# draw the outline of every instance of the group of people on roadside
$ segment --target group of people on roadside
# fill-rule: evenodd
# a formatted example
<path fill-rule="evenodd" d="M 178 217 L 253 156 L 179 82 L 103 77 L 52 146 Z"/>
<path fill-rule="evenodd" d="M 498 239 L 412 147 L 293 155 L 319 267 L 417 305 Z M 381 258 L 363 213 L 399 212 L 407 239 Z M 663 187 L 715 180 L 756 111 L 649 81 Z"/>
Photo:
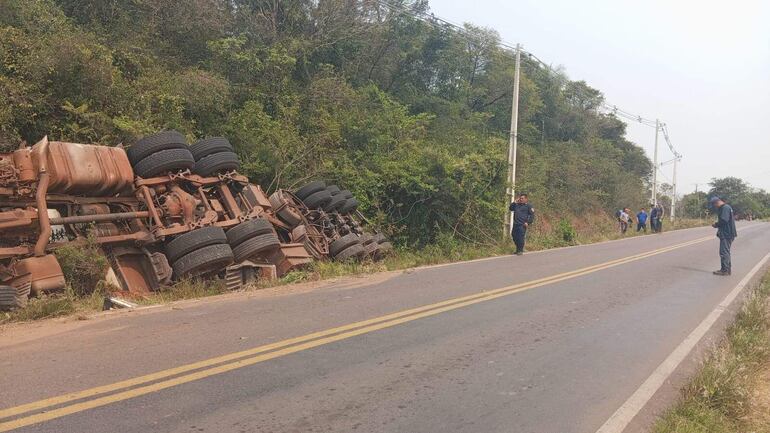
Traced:
<path fill-rule="evenodd" d="M 636 214 L 636 232 L 644 231 L 647 234 L 647 224 L 649 219 L 650 227 L 653 233 L 658 233 L 662 232 L 662 223 L 664 212 L 663 208 L 660 204 L 650 205 L 649 213 L 644 207 Z M 616 217 L 618 221 L 621 234 L 625 234 L 633 224 L 634 220 L 632 211 L 627 207 L 616 211 Z"/>
<path fill-rule="evenodd" d="M 709 206 L 718 218 L 712 225 L 717 231 L 717 236 L 720 240 L 719 251 L 721 266 L 719 270 L 713 271 L 714 275 L 725 276 L 730 276 L 732 268 L 731 257 L 731 246 L 737 235 L 734 213 L 732 207 L 719 197 L 714 196 L 709 199 Z M 529 202 L 527 194 L 520 194 L 509 207 L 509 211 L 513 213 L 511 217 L 511 235 L 516 247 L 516 255 L 523 255 L 527 229 L 534 222 L 535 210 Z M 652 204 L 649 213 L 643 208 L 636 214 L 637 232 L 642 231 L 647 232 L 647 222 L 649 218 L 651 229 L 656 233 L 662 232 L 663 207 L 659 204 Z M 616 212 L 621 232 L 625 234 L 633 220 L 631 209 L 626 207 Z"/>

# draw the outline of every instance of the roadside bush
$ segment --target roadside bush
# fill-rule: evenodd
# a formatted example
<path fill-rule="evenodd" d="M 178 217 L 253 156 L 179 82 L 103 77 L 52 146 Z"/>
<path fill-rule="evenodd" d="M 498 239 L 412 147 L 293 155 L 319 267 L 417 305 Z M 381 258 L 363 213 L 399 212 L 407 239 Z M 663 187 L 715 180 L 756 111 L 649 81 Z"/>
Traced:
<path fill-rule="evenodd" d="M 563 240 L 570 245 L 574 245 L 576 243 L 577 233 L 575 229 L 572 225 L 570 221 L 566 219 L 561 219 L 557 227 L 557 231 L 558 230 Z"/>
<path fill-rule="evenodd" d="M 83 296 L 91 294 L 99 287 L 100 283 L 104 278 L 109 266 L 108 260 L 101 251 L 95 241 L 89 239 L 85 245 L 79 244 L 65 245 L 56 249 L 55 254 L 62 268 L 67 283 L 75 296 Z"/>

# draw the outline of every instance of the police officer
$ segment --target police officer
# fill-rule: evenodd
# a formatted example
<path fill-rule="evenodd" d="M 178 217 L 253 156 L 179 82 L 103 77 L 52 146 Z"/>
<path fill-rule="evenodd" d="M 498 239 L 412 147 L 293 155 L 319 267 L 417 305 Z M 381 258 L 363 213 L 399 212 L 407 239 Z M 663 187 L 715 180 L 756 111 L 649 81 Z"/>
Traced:
<path fill-rule="evenodd" d="M 715 275 L 726 276 L 731 275 L 731 245 L 733 241 L 737 236 L 737 231 L 732 207 L 724 202 L 720 197 L 712 197 L 709 202 L 711 206 L 716 212 L 718 219 L 712 226 L 717 229 L 717 236 L 720 240 L 719 252 L 721 263 L 721 269 L 714 272 Z"/>
<path fill-rule="evenodd" d="M 528 202 L 528 194 L 520 194 L 517 200 L 510 204 L 509 210 L 514 213 L 513 218 L 512 238 L 516 246 L 516 255 L 521 255 L 524 253 L 525 239 L 526 233 L 528 226 L 534 222 L 534 209 Z"/>

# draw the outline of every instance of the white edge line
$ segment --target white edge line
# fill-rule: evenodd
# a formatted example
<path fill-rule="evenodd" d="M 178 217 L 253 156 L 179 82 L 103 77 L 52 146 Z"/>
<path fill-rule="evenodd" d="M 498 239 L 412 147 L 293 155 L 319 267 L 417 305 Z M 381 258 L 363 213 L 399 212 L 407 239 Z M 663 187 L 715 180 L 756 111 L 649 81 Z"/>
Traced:
<path fill-rule="evenodd" d="M 676 369 L 686 358 L 697 344 L 735 299 L 751 281 L 756 274 L 761 271 L 770 258 L 770 252 L 754 266 L 754 267 L 720 303 L 674 350 L 608 420 L 595 433 L 622 433 L 635 416 L 640 412 L 658 390 Z"/>

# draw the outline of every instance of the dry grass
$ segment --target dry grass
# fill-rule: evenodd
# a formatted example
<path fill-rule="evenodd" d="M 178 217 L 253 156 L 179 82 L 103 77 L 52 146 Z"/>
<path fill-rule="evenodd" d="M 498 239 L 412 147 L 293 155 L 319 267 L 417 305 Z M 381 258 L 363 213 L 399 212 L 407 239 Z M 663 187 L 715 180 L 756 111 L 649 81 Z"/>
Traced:
<path fill-rule="evenodd" d="M 738 315 L 733 325 L 729 327 L 725 339 L 704 362 L 701 369 L 682 390 L 681 400 L 658 420 L 654 428 L 655 433 L 729 433 L 743 432 L 770 433 L 770 313 L 767 300 L 770 295 L 770 280 L 766 279 L 764 283 L 751 295 Z"/>

